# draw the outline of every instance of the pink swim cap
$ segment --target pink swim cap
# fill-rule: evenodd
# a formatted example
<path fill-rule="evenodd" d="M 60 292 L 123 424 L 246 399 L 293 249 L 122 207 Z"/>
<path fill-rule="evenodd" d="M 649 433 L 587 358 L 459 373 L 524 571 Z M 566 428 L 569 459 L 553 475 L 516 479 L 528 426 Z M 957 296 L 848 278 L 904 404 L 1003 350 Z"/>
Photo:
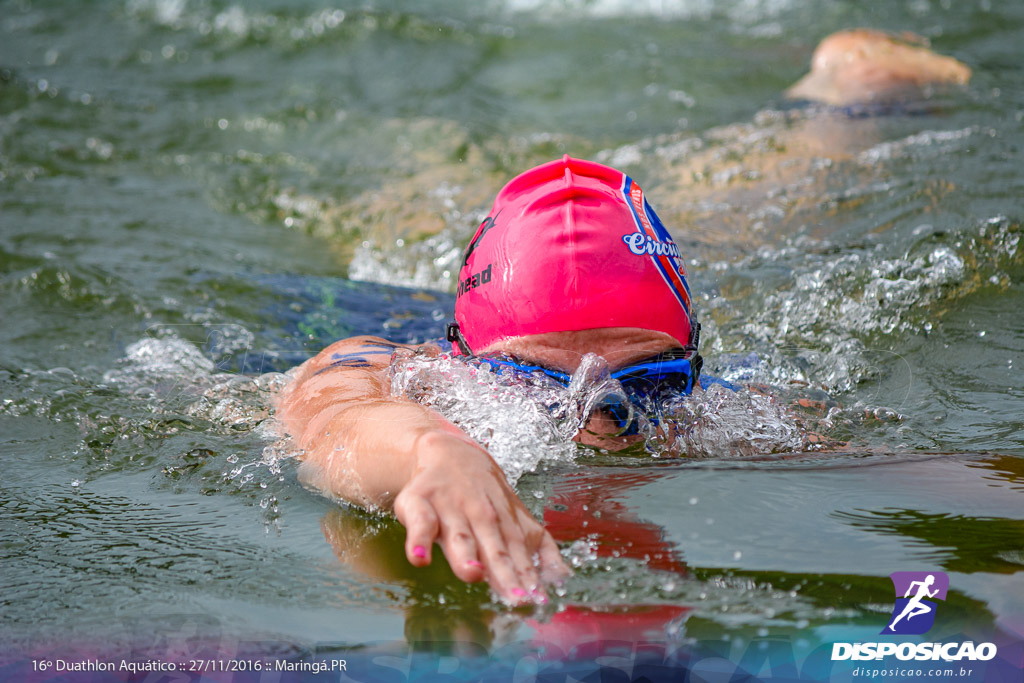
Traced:
<path fill-rule="evenodd" d="M 670 235 L 645 199 L 642 189 L 623 173 L 597 163 L 566 157 L 540 166 L 515 177 L 499 193 L 490 214 L 479 227 L 465 251 L 458 281 L 455 319 L 463 339 L 474 353 L 506 338 L 551 332 L 616 327 L 635 327 L 668 333 L 684 347 L 691 341 L 691 301 L 682 258 Z"/>

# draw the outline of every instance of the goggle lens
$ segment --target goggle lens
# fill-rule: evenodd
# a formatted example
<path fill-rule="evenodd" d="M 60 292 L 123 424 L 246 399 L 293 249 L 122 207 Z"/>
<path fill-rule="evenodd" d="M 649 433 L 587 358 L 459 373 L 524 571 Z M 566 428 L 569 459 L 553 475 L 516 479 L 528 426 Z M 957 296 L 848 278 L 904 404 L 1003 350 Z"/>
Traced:
<path fill-rule="evenodd" d="M 611 377 L 619 381 L 632 404 L 646 411 L 665 394 L 690 395 L 701 370 L 702 359 L 695 349 L 675 348 L 653 357 L 611 373 Z M 510 371 L 525 373 L 542 373 L 567 387 L 572 377 L 568 374 L 541 366 L 528 364 L 517 359 L 504 357 L 481 357 L 481 361 L 489 365 L 496 372 Z M 621 429 L 620 435 L 631 435 L 637 433 L 638 425 L 634 417 L 634 410 L 620 400 L 609 397 L 597 407 L 607 412 Z"/>

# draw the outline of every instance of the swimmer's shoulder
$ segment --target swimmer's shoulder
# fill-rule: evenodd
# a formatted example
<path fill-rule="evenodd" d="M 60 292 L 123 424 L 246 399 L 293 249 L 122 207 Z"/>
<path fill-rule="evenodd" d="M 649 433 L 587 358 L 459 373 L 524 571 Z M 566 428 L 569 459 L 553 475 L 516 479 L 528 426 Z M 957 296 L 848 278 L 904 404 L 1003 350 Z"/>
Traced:
<path fill-rule="evenodd" d="M 388 392 L 386 370 L 396 349 L 404 346 L 377 337 L 362 336 L 338 340 L 291 372 L 292 379 L 283 389 L 276 402 L 277 415 L 285 426 L 286 431 L 294 436 L 302 438 L 337 413 L 356 402 L 381 398 Z"/>
<path fill-rule="evenodd" d="M 363 335 L 339 340 L 329 345 L 303 365 L 303 375 L 313 375 L 334 369 L 357 369 L 384 368 L 388 366 L 395 351 L 399 349 L 407 349 L 416 350 L 416 346 L 393 342 L 379 337 Z"/>
<path fill-rule="evenodd" d="M 421 344 L 407 344 L 390 341 L 380 337 L 364 335 L 343 339 L 335 342 L 324 349 L 317 355 L 304 363 L 301 369 L 301 376 L 306 377 L 334 370 L 358 369 L 360 370 L 385 369 L 389 366 L 394 353 L 399 350 L 406 350 L 416 353 L 435 355 L 441 353 L 440 341 L 434 341 Z"/>
<path fill-rule="evenodd" d="M 347 401 L 381 398 L 389 392 L 388 368 L 396 351 L 408 350 L 414 353 L 426 345 L 403 344 L 372 336 L 357 336 L 336 341 L 289 373 L 293 376 L 282 392 L 277 403 L 279 413 L 285 420 L 305 424 L 309 417 L 333 405 L 340 405 Z"/>

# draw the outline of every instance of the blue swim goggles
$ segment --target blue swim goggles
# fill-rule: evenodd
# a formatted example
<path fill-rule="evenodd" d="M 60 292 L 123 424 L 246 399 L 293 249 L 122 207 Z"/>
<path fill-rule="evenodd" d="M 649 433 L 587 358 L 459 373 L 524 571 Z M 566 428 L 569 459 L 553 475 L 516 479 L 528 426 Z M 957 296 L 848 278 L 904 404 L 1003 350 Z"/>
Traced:
<path fill-rule="evenodd" d="M 656 406 L 659 400 L 670 396 L 689 395 L 699 380 L 703 360 L 697 351 L 699 336 L 699 323 L 695 323 L 690 343 L 685 347 L 674 348 L 611 373 L 610 377 L 619 381 L 630 403 L 647 413 L 655 411 L 650 420 L 657 424 Z M 498 372 L 509 371 L 527 373 L 542 373 L 568 388 L 572 375 L 507 356 L 486 357 L 479 357 L 480 362 L 489 365 L 492 370 Z M 632 435 L 639 431 L 632 406 L 625 405 L 623 401 L 608 397 L 597 407 L 607 412 L 620 428 L 620 435 Z"/>

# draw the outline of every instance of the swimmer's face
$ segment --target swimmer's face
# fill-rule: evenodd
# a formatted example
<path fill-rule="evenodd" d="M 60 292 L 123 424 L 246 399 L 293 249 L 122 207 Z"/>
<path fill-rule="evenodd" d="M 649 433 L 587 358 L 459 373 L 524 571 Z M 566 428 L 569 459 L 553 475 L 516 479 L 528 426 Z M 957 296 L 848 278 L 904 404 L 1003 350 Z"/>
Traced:
<path fill-rule="evenodd" d="M 572 374 L 576 370 L 585 354 L 593 353 L 604 358 L 613 371 L 679 346 L 679 342 L 666 333 L 639 328 L 620 327 L 549 333 L 509 338 L 491 345 L 480 351 L 480 355 L 498 352 L 507 354 L 531 363 Z"/>
<path fill-rule="evenodd" d="M 585 353 L 593 353 L 602 357 L 608 362 L 610 370 L 614 371 L 681 345 L 668 334 L 640 328 L 602 328 L 578 331 L 556 332 L 510 338 L 494 344 L 482 350 L 481 355 L 492 353 L 504 353 L 534 364 L 568 373 L 576 371 Z M 622 430 L 618 423 L 601 410 L 592 415 L 585 428 L 578 433 L 576 439 L 584 444 L 615 450 L 626 447 L 644 437 L 638 436 L 617 436 Z"/>

